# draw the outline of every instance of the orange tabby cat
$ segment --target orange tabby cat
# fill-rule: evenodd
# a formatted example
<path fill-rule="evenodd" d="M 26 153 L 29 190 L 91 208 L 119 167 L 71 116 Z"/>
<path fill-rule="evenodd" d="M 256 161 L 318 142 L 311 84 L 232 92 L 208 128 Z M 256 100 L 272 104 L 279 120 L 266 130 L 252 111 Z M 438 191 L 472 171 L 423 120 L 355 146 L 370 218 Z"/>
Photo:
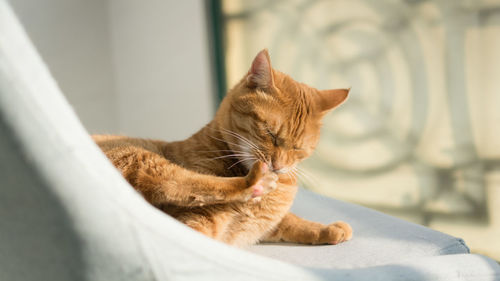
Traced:
<path fill-rule="evenodd" d="M 341 221 L 326 225 L 301 219 L 288 211 L 297 192 L 295 166 L 311 154 L 317 144 L 320 132 L 321 119 L 326 113 L 340 104 L 347 98 L 348 90 L 344 89 L 320 91 L 293 80 L 288 76 L 272 68 L 267 50 L 263 50 L 256 56 L 248 73 L 225 97 L 213 120 L 198 132 L 184 141 L 166 142 L 115 136 L 93 136 L 94 140 L 123 175 L 149 202 L 190 227 L 210 237 L 233 245 L 242 246 L 253 244 L 259 241 L 284 241 L 309 244 L 335 244 L 351 239 L 352 229 L 348 224 Z"/>

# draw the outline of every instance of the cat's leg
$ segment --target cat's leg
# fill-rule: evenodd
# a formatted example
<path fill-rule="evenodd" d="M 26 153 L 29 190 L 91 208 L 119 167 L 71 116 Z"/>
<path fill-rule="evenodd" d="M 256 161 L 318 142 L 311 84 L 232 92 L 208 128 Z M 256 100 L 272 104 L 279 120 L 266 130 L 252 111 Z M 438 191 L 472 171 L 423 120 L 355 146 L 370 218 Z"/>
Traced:
<path fill-rule="evenodd" d="M 281 241 L 305 244 L 337 244 L 351 239 L 352 235 L 352 229 L 347 223 L 339 221 L 328 225 L 324 225 L 320 223 L 308 221 L 297 216 L 291 213 L 287 213 L 285 216 L 275 229 L 262 239 L 262 241 L 269 242 L 276 242 Z"/>
<path fill-rule="evenodd" d="M 170 162 L 157 154 L 141 150 L 135 150 L 118 156 L 111 151 L 106 153 L 113 163 L 122 173 L 125 178 L 153 205 L 170 204 L 178 206 L 192 207 L 233 202 L 245 202 L 253 198 L 258 198 L 274 189 L 276 185 L 277 178 L 276 174 L 270 171 L 266 164 L 260 162 L 256 162 L 246 177 L 220 177 L 197 173 Z"/>

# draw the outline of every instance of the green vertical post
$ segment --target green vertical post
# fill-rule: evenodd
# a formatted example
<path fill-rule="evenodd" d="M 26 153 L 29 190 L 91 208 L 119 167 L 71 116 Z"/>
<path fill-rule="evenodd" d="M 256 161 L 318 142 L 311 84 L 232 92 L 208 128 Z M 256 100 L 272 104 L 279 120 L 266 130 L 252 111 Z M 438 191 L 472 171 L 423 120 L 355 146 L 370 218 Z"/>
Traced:
<path fill-rule="evenodd" d="M 217 108 L 227 92 L 226 79 L 224 48 L 225 43 L 224 32 L 224 17 L 222 7 L 222 0 L 207 0 L 207 7 L 210 39 L 209 37 L 210 48 L 212 56 L 212 64 L 214 72 L 212 76 L 215 83 L 215 104 Z"/>

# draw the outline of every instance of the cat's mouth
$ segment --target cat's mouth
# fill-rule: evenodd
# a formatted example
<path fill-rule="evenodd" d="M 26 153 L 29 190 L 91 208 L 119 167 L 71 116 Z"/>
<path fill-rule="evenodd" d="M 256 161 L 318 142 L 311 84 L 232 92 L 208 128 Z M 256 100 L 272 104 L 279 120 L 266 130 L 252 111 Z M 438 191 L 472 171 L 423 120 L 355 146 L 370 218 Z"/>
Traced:
<path fill-rule="evenodd" d="M 279 174 L 284 174 L 288 172 L 288 169 L 283 168 L 278 170 L 273 170 L 274 173 Z"/>
<path fill-rule="evenodd" d="M 277 174 L 286 174 L 290 172 L 290 171 L 294 169 L 291 167 L 281 167 L 278 169 L 273 169 L 273 172 Z"/>

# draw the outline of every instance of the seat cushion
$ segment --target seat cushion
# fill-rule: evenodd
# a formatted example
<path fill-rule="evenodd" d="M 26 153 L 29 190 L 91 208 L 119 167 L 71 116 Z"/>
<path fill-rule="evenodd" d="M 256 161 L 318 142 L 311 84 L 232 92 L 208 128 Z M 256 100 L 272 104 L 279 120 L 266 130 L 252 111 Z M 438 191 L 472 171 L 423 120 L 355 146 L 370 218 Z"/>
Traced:
<path fill-rule="evenodd" d="M 325 197 L 307 190 L 300 189 L 292 208 L 292 212 L 306 219 L 323 223 L 328 223 L 340 220 L 348 222 L 353 227 L 354 233 L 352 240 L 338 245 L 319 245 L 313 246 L 284 243 L 265 243 L 249 247 L 249 251 L 291 263 L 305 266 L 329 268 L 351 268 L 382 265 L 417 258 L 453 254 L 469 253 L 469 249 L 461 239 L 409 222 L 360 206 Z"/>

